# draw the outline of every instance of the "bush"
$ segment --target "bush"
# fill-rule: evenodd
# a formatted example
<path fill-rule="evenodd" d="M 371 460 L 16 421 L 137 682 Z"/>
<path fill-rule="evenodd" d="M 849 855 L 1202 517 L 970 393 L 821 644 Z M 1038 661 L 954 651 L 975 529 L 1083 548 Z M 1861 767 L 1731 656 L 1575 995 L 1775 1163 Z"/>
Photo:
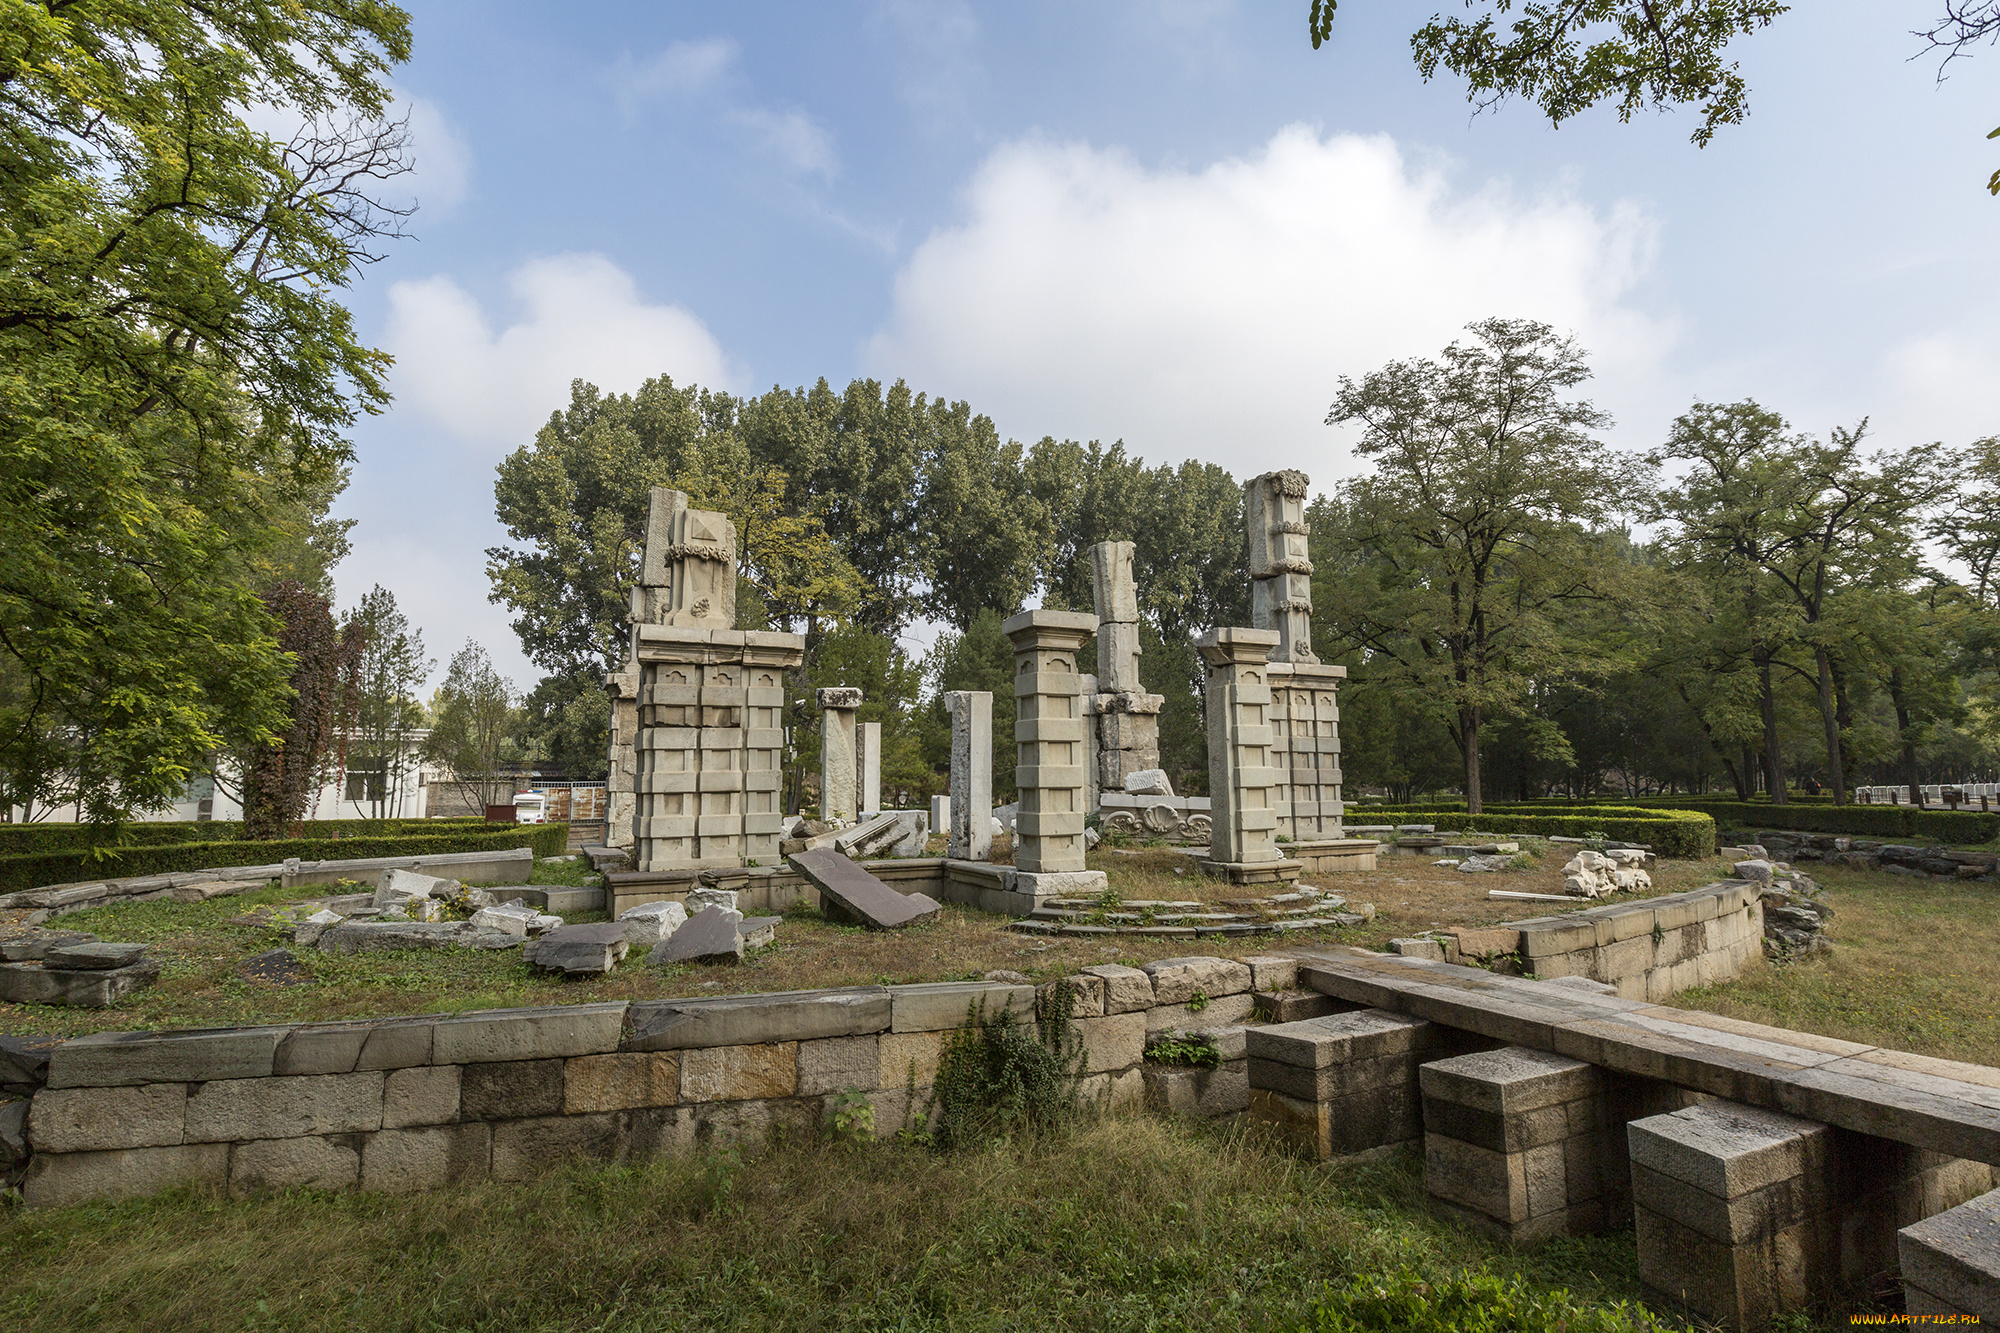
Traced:
<path fill-rule="evenodd" d="M 1606 1305 L 1578 1303 L 1565 1289 L 1539 1293 L 1517 1277 L 1506 1279 L 1485 1272 L 1459 1272 L 1432 1279 L 1406 1267 L 1393 1271 L 1356 1273 L 1344 1285 L 1329 1284 L 1301 1320 L 1281 1326 L 1289 1333 L 1650 1333 L 1663 1327 L 1645 1309 L 1622 1302 Z"/>
<path fill-rule="evenodd" d="M 504 850 L 526 845 L 538 856 L 560 855 L 567 849 L 568 824 L 552 823 L 488 830 L 483 824 L 443 833 L 284 839 L 260 842 L 232 841 L 181 843 L 107 850 L 101 855 L 89 848 L 0 856 L 0 893 L 72 882 L 250 865 L 275 864 L 294 857 L 305 861 L 425 855 L 458 852 Z M 412 821 L 421 827 L 429 821 Z"/>
<path fill-rule="evenodd" d="M 0 824 L 0 856 L 105 846 L 156 846 L 180 843 L 241 840 L 241 821 L 134 821 L 112 830 L 81 823 Z M 305 821 L 293 827 L 305 838 L 376 837 L 407 834 L 432 835 L 485 826 L 485 821 L 477 816 L 442 819 L 334 819 Z"/>
<path fill-rule="evenodd" d="M 993 1017 L 969 1006 L 966 1022 L 946 1039 L 926 1113 L 925 1131 L 933 1148 L 944 1151 L 974 1147 L 989 1140 L 1024 1133 L 1035 1136 L 1055 1129 L 1074 1115 L 1085 1052 L 1070 1023 L 1075 996 L 1068 986 L 1058 985 L 1039 1004 L 1034 1025 L 1016 1022 L 1009 1006 Z"/>
<path fill-rule="evenodd" d="M 1612 840 L 1645 844 L 1660 856 L 1681 859 L 1697 859 L 1713 855 L 1717 846 L 1715 820 L 1707 812 L 1690 810 L 1658 810 L 1629 807 L 1564 807 L 1561 814 L 1551 812 L 1549 806 L 1509 805 L 1490 805 L 1479 816 L 1468 815 L 1462 805 L 1418 807 L 1396 806 L 1369 807 L 1366 813 L 1399 822 L 1433 823 L 1440 832 L 1478 831 L 1548 836 L 1583 837 L 1598 833 Z"/>
<path fill-rule="evenodd" d="M 1708 814 L 1729 828 L 1786 830 L 1846 834 L 1893 839 L 1924 838 L 1952 844 L 1982 844 L 2000 837 L 2000 813 L 1922 809 L 1913 806 L 1863 805 L 1834 806 L 1829 802 L 1797 802 L 1785 805 L 1709 798 L 1661 798 L 1666 801 L 1699 801 L 1688 807 Z M 1571 808 L 1567 802 L 1518 803 L 1505 807 L 1516 810 Z M 1630 810 L 1631 806 L 1609 807 Z"/>

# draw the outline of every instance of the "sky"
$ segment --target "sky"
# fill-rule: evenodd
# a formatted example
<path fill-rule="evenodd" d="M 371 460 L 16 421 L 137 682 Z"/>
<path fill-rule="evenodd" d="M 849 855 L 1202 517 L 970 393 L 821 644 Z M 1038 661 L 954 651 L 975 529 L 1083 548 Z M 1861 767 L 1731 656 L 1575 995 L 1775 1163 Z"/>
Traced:
<path fill-rule="evenodd" d="M 1754 398 L 1813 435 L 1866 418 L 1883 449 L 2000 433 L 1999 203 L 1983 187 L 2000 160 L 2000 48 L 1955 63 L 1944 81 L 1916 38 L 1942 0 L 1814 0 L 1733 48 L 1750 88 L 1748 119 L 1694 148 L 1695 113 L 1590 111 L 1556 129 L 1526 102 L 1475 114 L 1452 75 L 1423 83 L 1407 51 L 1420 6 L 1343 6 L 1328 47 L 1310 48 L 1303 0 L 784 4 L 411 3 L 416 53 L 393 77 L 415 141 L 413 236 L 363 273 L 348 295 L 364 338 L 395 355 L 392 407 L 356 426 L 354 477 L 335 514 L 357 521 L 335 582 L 345 606 L 379 583 L 394 591 L 440 665 L 472 639 L 524 690 L 539 677 L 489 593 L 485 549 L 509 541 L 494 515 L 494 467 L 567 403 L 572 380 L 627 393 L 655 375 L 743 393 L 868 376 L 970 404 L 1010 439 L 1118 440 L 1153 465 L 1202 458 L 1246 477 L 1280 466 L 1304 469 L 1319 490 L 1358 471 L 1350 429 L 1323 424 L 1341 378 L 1440 350 L 1480 317 L 1536 318 L 1574 336 L 1591 355 L 1590 397 L 1614 416 L 1607 447 L 1648 450 L 1691 402 Z"/>

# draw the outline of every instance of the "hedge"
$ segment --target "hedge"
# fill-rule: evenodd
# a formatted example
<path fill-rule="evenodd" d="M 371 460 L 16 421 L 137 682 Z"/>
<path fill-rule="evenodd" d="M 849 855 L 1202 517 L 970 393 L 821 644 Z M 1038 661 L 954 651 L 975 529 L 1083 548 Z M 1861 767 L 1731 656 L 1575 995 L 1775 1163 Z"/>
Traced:
<path fill-rule="evenodd" d="M 1708 801 L 1697 808 L 1728 828 L 1754 830 L 1763 829 L 1819 832 L 1896 839 L 1925 839 L 1956 845 L 1984 844 L 2000 837 L 2000 813 L 1922 809 L 1913 806 L 1804 804 L 1773 805 L 1761 802 Z M 1543 802 L 1507 806 L 1511 809 L 1546 809 L 1567 803 Z"/>
<path fill-rule="evenodd" d="M 1479 815 L 1468 815 L 1463 805 L 1429 807 L 1349 805 L 1347 815 L 1349 823 L 1362 822 L 1362 816 L 1383 815 L 1390 822 L 1431 823 L 1442 832 L 1474 831 L 1579 837 L 1599 832 L 1611 840 L 1645 844 L 1661 857 L 1696 859 L 1714 855 L 1717 846 L 1715 821 L 1705 812 L 1672 810 L 1636 810 L 1630 807 L 1576 807 L 1560 815 L 1512 811 L 1489 806 Z"/>
<path fill-rule="evenodd" d="M 317 837 L 248 842 L 239 840 L 125 848 L 100 858 L 85 848 L 0 856 L 0 893 L 82 881 L 249 865 L 276 864 L 292 858 L 309 861 L 424 855 L 459 852 L 505 850 L 528 845 L 538 857 L 564 854 L 567 848 L 568 824 L 547 823 L 490 830 L 483 828 L 434 834 L 367 837 Z"/>
<path fill-rule="evenodd" d="M 433 835 L 486 824 L 480 816 L 429 819 L 333 819 L 305 821 L 293 827 L 302 830 L 301 836 L 315 839 L 330 838 L 399 836 L 427 830 Z M 31 823 L 23 824 L 0 824 L 0 856 L 102 846 L 108 833 L 103 827 L 80 823 Z M 117 846 L 156 846 L 195 842 L 210 843 L 241 838 L 241 821 L 179 821 L 129 821 L 110 834 Z"/>

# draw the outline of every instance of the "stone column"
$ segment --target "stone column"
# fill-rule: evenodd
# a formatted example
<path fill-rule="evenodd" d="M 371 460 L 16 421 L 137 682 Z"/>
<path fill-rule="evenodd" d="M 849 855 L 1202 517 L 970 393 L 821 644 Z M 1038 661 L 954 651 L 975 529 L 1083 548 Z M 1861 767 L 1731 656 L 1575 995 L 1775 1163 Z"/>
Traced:
<path fill-rule="evenodd" d="M 1093 597 L 1097 620 L 1098 669 L 1091 713 L 1094 767 L 1090 775 L 1094 808 L 1097 791 L 1122 792 L 1126 774 L 1159 767 L 1158 717 L 1165 697 L 1145 692 L 1139 673 L 1139 617 L 1133 568 L 1134 542 L 1107 542 L 1090 547 L 1093 572 Z"/>
<path fill-rule="evenodd" d="M 944 696 L 950 717 L 952 741 L 950 765 L 950 832 L 947 857 L 984 862 L 991 855 L 993 750 L 992 693 L 981 691 L 949 691 Z"/>
<path fill-rule="evenodd" d="M 855 714 L 864 699 L 860 688 L 842 686 L 822 688 L 817 691 L 817 703 L 822 711 L 820 815 L 822 820 L 854 821 L 859 814 L 857 802 L 858 758 Z"/>
<path fill-rule="evenodd" d="M 1019 613 L 1002 624 L 1015 650 L 1017 816 L 1015 839 L 1016 892 L 1038 895 L 1080 893 L 1103 889 L 1104 873 L 1086 870 L 1084 826 L 1086 718 L 1082 716 L 1077 651 L 1096 629 L 1095 616 L 1065 611 L 1036 610 Z"/>
<path fill-rule="evenodd" d="M 1285 859 L 1276 842 L 1278 771 L 1271 765 L 1272 736 L 1267 714 L 1271 699 L 1266 655 L 1280 641 L 1277 631 L 1227 627 L 1209 631 L 1196 644 L 1207 666 L 1205 705 L 1210 761 L 1211 847 L 1204 869 L 1242 884 L 1295 880 L 1302 868 L 1299 862 Z"/>
<path fill-rule="evenodd" d="M 862 722 L 856 724 L 858 780 L 858 802 L 860 811 L 879 812 L 882 808 L 881 761 L 881 742 L 882 724 L 878 722 Z"/>
<path fill-rule="evenodd" d="M 1271 661 L 1317 663 L 1311 644 L 1311 574 L 1304 509 L 1310 479 L 1302 471 L 1286 470 L 1264 474 L 1244 484 L 1252 591 L 1252 619 L 1254 628 L 1276 630 L 1280 635 Z"/>
<path fill-rule="evenodd" d="M 629 589 L 629 611 L 626 622 L 630 629 L 627 660 L 622 670 L 605 675 L 605 687 L 610 699 L 606 845 L 633 848 L 637 813 L 636 783 L 640 764 L 638 752 L 640 698 L 643 672 L 638 655 L 638 630 L 641 625 L 665 623 L 676 562 L 670 557 L 678 515 L 689 507 L 686 494 L 666 487 L 652 487 L 650 493 L 639 582 Z"/>
<path fill-rule="evenodd" d="M 804 640 L 799 635 L 734 629 L 735 533 L 725 515 L 686 508 L 684 495 L 658 487 L 653 494 L 644 577 L 634 596 L 633 650 L 637 670 L 633 837 L 635 871 L 657 871 L 776 863 L 780 826 L 783 672 L 803 661 Z"/>

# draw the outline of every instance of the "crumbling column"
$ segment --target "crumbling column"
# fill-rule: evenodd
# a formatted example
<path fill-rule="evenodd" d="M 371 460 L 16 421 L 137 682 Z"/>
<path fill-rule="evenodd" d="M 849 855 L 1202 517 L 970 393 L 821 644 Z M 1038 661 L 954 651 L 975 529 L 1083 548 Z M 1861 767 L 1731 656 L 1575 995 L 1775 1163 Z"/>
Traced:
<path fill-rule="evenodd" d="M 1278 772 L 1272 765 L 1272 733 L 1266 717 L 1271 698 L 1266 655 L 1280 640 L 1277 631 L 1227 627 L 1209 631 L 1196 644 L 1207 666 L 1205 704 L 1210 762 L 1211 837 L 1210 856 L 1202 868 L 1238 883 L 1264 883 L 1298 878 L 1301 862 L 1285 859 L 1276 842 Z"/>
<path fill-rule="evenodd" d="M 992 780 L 993 768 L 992 693 L 983 691 L 948 691 L 944 696 L 951 723 L 950 793 L 949 800 L 950 831 L 947 855 L 954 859 L 984 861 L 990 857 L 992 841 Z"/>
<path fill-rule="evenodd" d="M 656 487 L 652 495 L 642 582 L 633 592 L 633 659 L 639 677 L 634 698 L 633 868 L 640 871 L 742 866 L 747 860 L 775 863 L 779 838 L 784 671 L 803 661 L 804 638 L 794 634 L 735 630 L 735 532 L 724 514 L 687 508 L 684 494 Z M 614 748 L 627 733 L 614 733 Z"/>
<path fill-rule="evenodd" d="M 881 744 L 882 724 L 878 722 L 857 722 L 858 794 L 859 810 L 869 812 L 879 812 L 882 808 L 881 761 Z"/>
<path fill-rule="evenodd" d="M 1304 506 L 1310 480 L 1301 472 L 1289 470 L 1264 474 L 1244 484 L 1249 539 L 1253 627 L 1277 632 L 1280 640 L 1270 655 L 1268 681 L 1273 695 L 1268 718 L 1273 734 L 1272 764 L 1279 772 L 1276 806 L 1279 834 L 1294 843 L 1343 838 L 1337 690 L 1346 668 L 1320 663 L 1311 646 L 1311 566 Z"/>
<path fill-rule="evenodd" d="M 1087 719 L 1082 716 L 1076 653 L 1096 629 L 1095 616 L 1065 611 L 1036 610 L 1019 613 L 1002 624 L 1015 649 L 1017 815 L 1014 848 L 1017 892 L 1040 895 L 1100 891 L 1106 882 L 1102 872 L 1087 871 L 1085 858 L 1084 759 Z"/>
<path fill-rule="evenodd" d="M 816 697 L 818 706 L 822 710 L 820 816 L 825 821 L 854 821 L 858 815 L 858 766 L 856 712 L 864 699 L 860 688 L 841 686 L 818 689 Z"/>
<path fill-rule="evenodd" d="M 1097 621 L 1097 674 L 1091 713 L 1094 763 L 1089 782 L 1094 808 L 1096 791 L 1122 792 L 1126 774 L 1159 767 L 1159 716 L 1165 697 L 1145 692 L 1139 673 L 1139 615 L 1133 566 L 1135 543 L 1109 542 L 1092 546 L 1093 595 Z"/>

